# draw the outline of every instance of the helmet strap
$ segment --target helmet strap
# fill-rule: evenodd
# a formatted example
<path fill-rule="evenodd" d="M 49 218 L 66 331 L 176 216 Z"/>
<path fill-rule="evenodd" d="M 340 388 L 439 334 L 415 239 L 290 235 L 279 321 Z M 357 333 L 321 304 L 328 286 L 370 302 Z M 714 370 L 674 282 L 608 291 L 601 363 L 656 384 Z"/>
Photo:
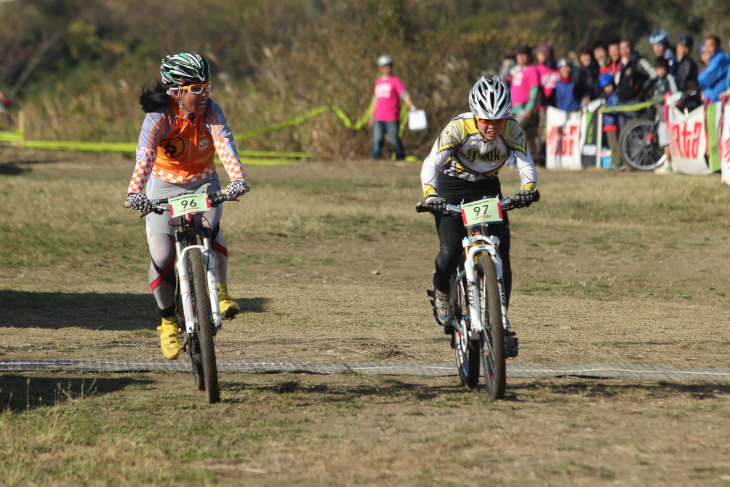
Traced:
<path fill-rule="evenodd" d="M 183 119 L 187 119 L 190 115 L 194 115 L 185 105 L 183 99 L 182 91 L 179 86 L 174 89 L 178 92 L 176 100 L 180 109 L 183 114 Z M 170 91 L 169 94 L 175 98 Z"/>

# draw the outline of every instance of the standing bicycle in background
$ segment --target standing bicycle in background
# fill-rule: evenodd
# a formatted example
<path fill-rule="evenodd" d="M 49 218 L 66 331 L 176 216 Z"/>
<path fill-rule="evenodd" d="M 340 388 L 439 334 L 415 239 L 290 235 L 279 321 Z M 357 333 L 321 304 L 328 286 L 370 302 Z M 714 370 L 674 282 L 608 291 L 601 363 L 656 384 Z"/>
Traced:
<path fill-rule="evenodd" d="M 169 198 L 191 193 L 207 193 L 217 191 L 221 188 L 215 167 L 214 154 L 218 154 L 230 179 L 226 190 L 229 198 L 234 199 L 248 191 L 244 172 L 233 137 L 221 108 L 209 96 L 211 85 L 209 63 L 200 55 L 188 53 L 165 56 L 160 67 L 162 82 L 158 81 L 153 89 L 143 89 L 140 100 L 143 109 L 147 114 L 142 126 L 136 156 L 136 164 L 128 189 L 127 200 L 131 208 L 149 212 L 151 199 Z M 173 237 L 175 227 L 170 225 L 170 215 L 151 213 L 146 216 L 146 230 L 151 259 L 149 282 L 163 320 L 158 329 L 161 333 L 161 350 L 167 359 L 177 359 L 181 349 L 178 337 L 179 325 L 175 311 L 175 273 L 173 267 L 176 255 Z M 219 225 L 223 208 L 219 206 L 203 213 L 204 225 L 211 229 L 211 237 L 215 260 L 215 271 L 222 315 L 230 319 L 239 312 L 239 307 L 229 295 L 227 289 L 228 251 Z"/>
<path fill-rule="evenodd" d="M 463 113 L 451 120 L 441 133 L 423 164 L 421 174 L 423 193 L 429 208 L 435 212 L 435 221 L 440 243 L 440 250 L 435 259 L 434 288 L 434 311 L 438 322 L 443 326 L 448 322 L 451 314 L 449 299 L 450 278 L 463 257 L 462 240 L 466 235 L 466 229 L 462 223 L 451 217 L 440 215 L 447 204 L 458 205 L 487 197 L 502 198 L 502 193 L 498 173 L 512 156 L 516 159 L 516 166 L 521 182 L 521 190 L 516 193 L 515 200 L 522 206 L 527 206 L 540 198 L 536 187 L 537 174 L 524 132 L 517 121 L 510 117 L 512 102 L 510 90 L 499 77 L 486 78 L 482 76 L 473 87 L 469 95 L 470 112 Z M 510 237 L 509 222 L 506 212 L 502 224 L 493 228 L 494 234 L 500 238 L 499 250 L 502 260 L 506 299 L 508 305 L 511 290 Z"/>

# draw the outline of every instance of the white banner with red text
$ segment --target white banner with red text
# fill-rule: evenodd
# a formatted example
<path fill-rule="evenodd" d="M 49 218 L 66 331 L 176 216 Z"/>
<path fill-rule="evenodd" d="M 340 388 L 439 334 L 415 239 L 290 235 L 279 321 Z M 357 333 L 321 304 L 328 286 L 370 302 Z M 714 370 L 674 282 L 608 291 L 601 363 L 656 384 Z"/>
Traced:
<path fill-rule="evenodd" d="M 706 175 L 712 173 L 706 161 L 707 145 L 707 130 L 705 124 L 705 107 L 701 106 L 686 114 L 673 105 L 669 105 L 668 110 L 668 127 L 670 138 L 670 154 L 673 171 L 678 173 L 690 175 Z"/>
<path fill-rule="evenodd" d="M 581 130 L 582 112 L 567 112 L 548 105 L 546 120 L 546 169 L 561 169 L 578 170 L 582 169 Z"/>

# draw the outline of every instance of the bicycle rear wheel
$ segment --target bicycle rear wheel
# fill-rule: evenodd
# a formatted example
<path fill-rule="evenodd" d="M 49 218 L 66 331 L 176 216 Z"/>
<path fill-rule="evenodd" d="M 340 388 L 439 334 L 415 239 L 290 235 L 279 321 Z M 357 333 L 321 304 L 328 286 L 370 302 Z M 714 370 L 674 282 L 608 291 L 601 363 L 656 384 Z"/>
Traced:
<path fill-rule="evenodd" d="M 659 145 L 659 136 L 654 121 L 649 119 L 640 119 L 629 122 L 622 130 L 619 139 L 619 146 L 621 155 L 628 165 L 635 169 L 645 171 L 652 170 L 662 165 L 666 159 L 664 148 Z"/>
<path fill-rule="evenodd" d="M 459 269 L 452 279 L 451 288 L 451 293 L 456 293 L 455 300 L 455 305 L 453 311 L 453 319 L 462 324 L 463 334 L 455 325 L 453 330 L 454 336 L 453 338 L 454 344 L 456 364 L 462 384 L 469 388 L 475 388 L 478 384 L 480 371 L 479 373 L 480 350 L 479 342 L 474 340 L 470 340 L 469 333 L 470 329 L 469 316 L 469 303 L 468 284 L 465 276 L 456 282 L 455 277 L 459 274 Z"/>
<path fill-rule="evenodd" d="M 189 277 L 194 314 L 196 322 L 195 326 L 197 341 L 194 336 L 191 342 L 191 357 L 194 363 L 194 375 L 197 371 L 197 386 L 201 390 L 201 383 L 207 394 L 208 403 L 215 403 L 220 401 L 220 394 L 214 343 L 214 336 L 215 332 L 210 299 L 207 286 L 206 269 L 202 255 L 199 249 L 191 249 L 188 254 Z"/>
<path fill-rule="evenodd" d="M 488 255 L 484 255 L 478 261 L 477 272 L 482 325 L 484 329 L 480 336 L 482 361 L 488 394 L 493 399 L 501 399 L 505 396 L 506 382 L 506 360 L 504 334 L 502 318 L 501 299 L 494 262 Z"/>

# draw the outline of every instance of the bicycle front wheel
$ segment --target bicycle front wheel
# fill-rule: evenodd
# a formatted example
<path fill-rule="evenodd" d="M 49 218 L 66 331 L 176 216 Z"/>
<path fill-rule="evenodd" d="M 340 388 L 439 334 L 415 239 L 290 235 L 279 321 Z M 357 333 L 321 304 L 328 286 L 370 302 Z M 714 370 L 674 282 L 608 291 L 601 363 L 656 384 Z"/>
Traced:
<path fill-rule="evenodd" d="M 659 137 L 657 129 L 653 120 L 647 119 L 639 119 L 629 122 L 622 130 L 619 139 L 619 146 L 621 155 L 628 165 L 635 169 L 645 171 L 652 170 L 662 165 L 666 159 L 664 148 L 659 145 Z"/>
<path fill-rule="evenodd" d="M 475 388 L 478 384 L 480 372 L 479 373 L 480 350 L 479 341 L 470 339 L 469 312 L 469 303 L 468 284 L 466 278 L 462 277 L 459 281 L 452 279 L 451 289 L 451 293 L 456 293 L 455 300 L 450 301 L 455 304 L 453 312 L 453 319 L 460 323 L 462 332 L 460 332 L 458 327 L 454 326 L 453 335 L 456 364 L 462 384 L 468 388 Z"/>
<path fill-rule="evenodd" d="M 200 365 L 202 365 L 202 377 L 198 377 L 198 383 L 199 389 L 202 382 L 207 393 L 208 403 L 215 403 L 220 401 L 220 394 L 214 343 L 214 337 L 215 331 L 209 294 L 207 286 L 206 269 L 202 255 L 199 249 L 191 249 L 188 254 L 189 277 L 193 304 L 193 311 L 196 322 L 195 326 L 197 339 L 195 346 Z M 199 372 L 200 366 L 194 368 Z"/>
<path fill-rule="evenodd" d="M 501 399 L 505 396 L 506 382 L 506 361 L 504 331 L 502 319 L 501 298 L 494 262 L 488 255 L 484 255 L 478 260 L 477 272 L 482 324 L 484 328 L 480 336 L 482 361 L 488 394 L 493 399 Z"/>

